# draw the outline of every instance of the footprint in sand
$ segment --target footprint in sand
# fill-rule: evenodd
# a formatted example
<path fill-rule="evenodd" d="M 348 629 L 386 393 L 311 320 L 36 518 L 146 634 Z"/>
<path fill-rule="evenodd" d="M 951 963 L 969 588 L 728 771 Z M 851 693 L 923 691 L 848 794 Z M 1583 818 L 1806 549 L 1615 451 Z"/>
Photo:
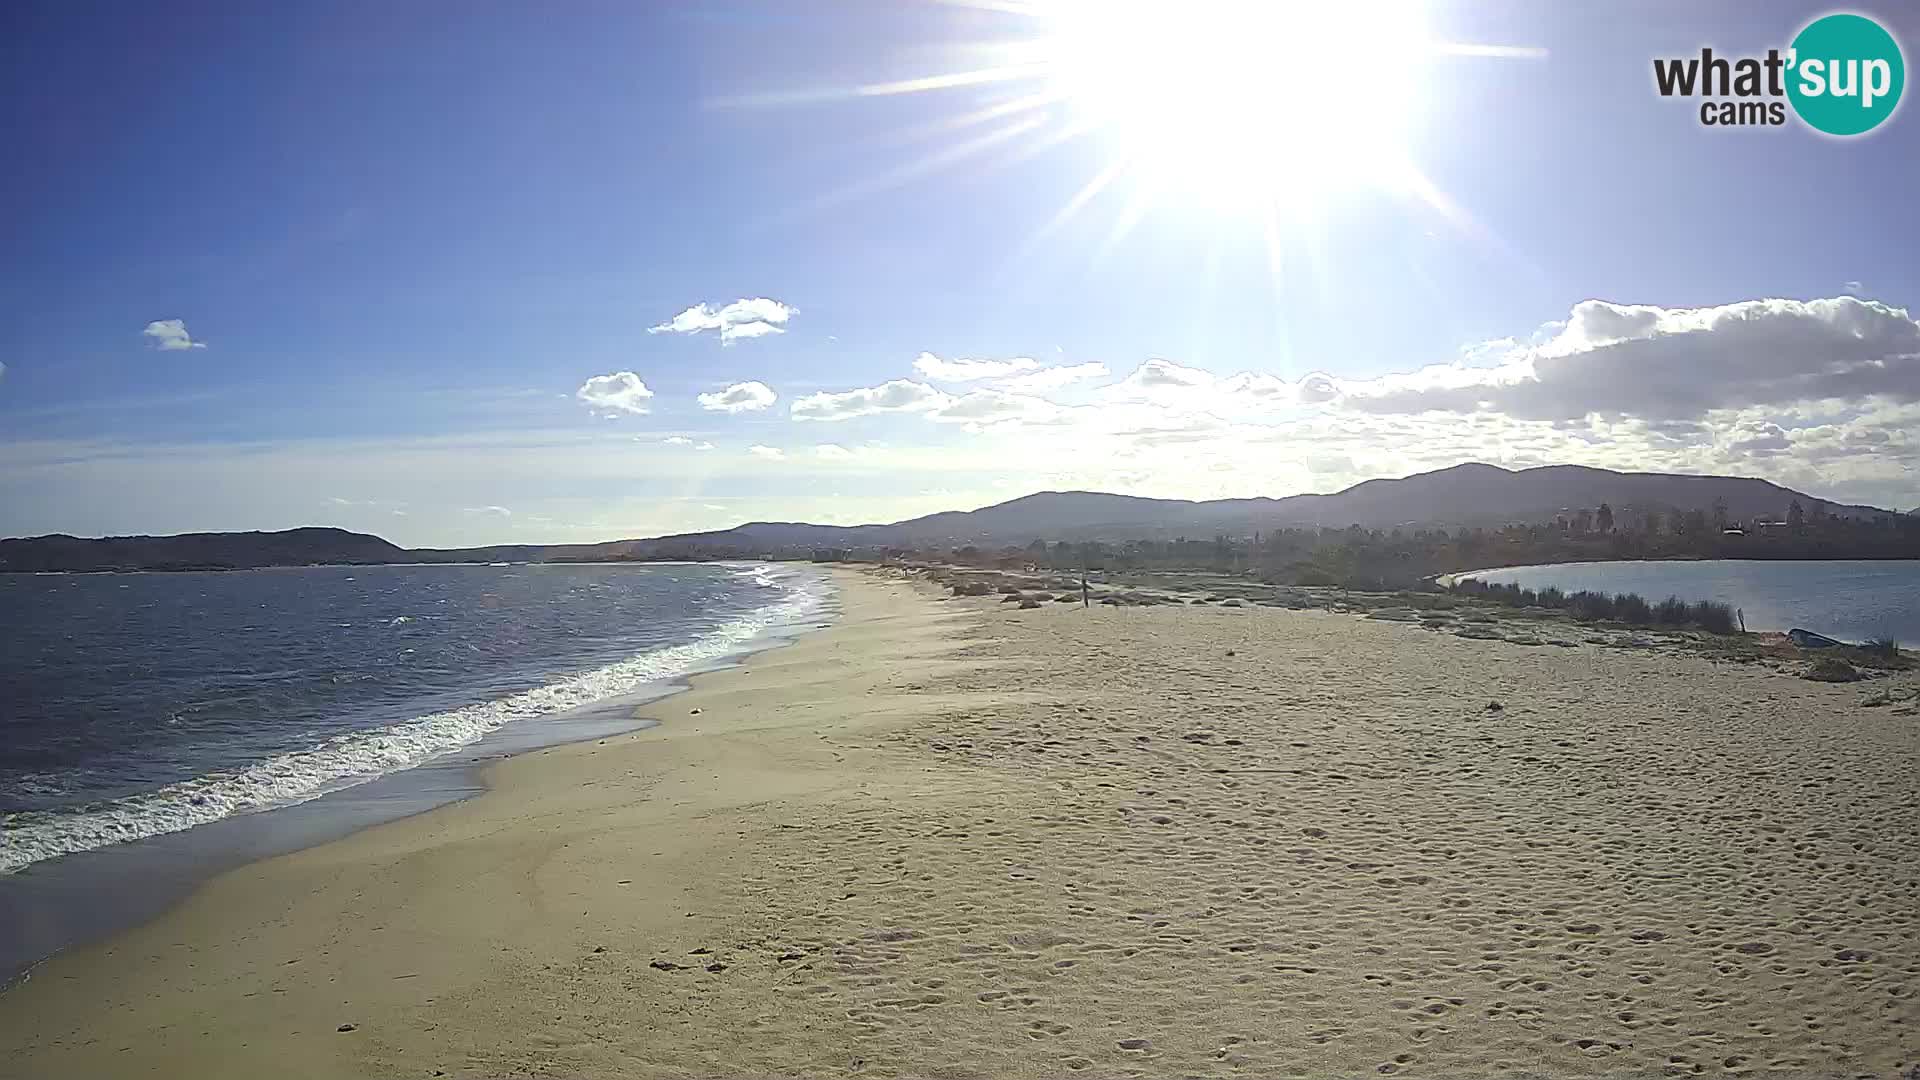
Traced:
<path fill-rule="evenodd" d="M 1036 1039 L 1058 1036 L 1069 1030 L 1071 1026 L 1052 1021 L 1042 1020 L 1036 1020 L 1029 1024 L 1027 1033 L 1028 1037 Z"/>

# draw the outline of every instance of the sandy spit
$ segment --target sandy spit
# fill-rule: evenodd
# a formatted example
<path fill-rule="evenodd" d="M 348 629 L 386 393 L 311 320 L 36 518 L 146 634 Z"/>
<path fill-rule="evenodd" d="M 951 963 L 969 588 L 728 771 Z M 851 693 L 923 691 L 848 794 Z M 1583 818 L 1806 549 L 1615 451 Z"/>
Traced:
<path fill-rule="evenodd" d="M 1868 702 L 1870 691 L 1688 657 L 1593 647 L 1547 649 L 1428 633 L 1409 625 L 1259 607 L 1039 608 L 938 596 L 919 582 L 841 571 L 846 612 L 837 624 L 644 709 L 661 727 L 501 761 L 484 796 L 224 875 L 155 923 L 52 961 L 0 1001 L 0 1077 L 1242 1076 L 1906 1076 L 1920 1066 L 1920 720 Z"/>

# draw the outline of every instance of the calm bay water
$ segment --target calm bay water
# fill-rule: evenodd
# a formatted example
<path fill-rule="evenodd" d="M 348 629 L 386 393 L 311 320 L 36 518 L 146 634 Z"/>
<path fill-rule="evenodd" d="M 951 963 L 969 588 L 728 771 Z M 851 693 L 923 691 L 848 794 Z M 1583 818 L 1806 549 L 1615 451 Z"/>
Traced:
<path fill-rule="evenodd" d="M 1573 563 L 1479 571 L 1465 576 L 1497 583 L 1515 583 L 1531 589 L 1554 585 L 1567 591 L 1586 590 L 1610 593 L 1637 593 L 1653 602 L 1674 594 L 1688 600 L 1712 599 L 1741 608 L 1749 631 L 1776 631 L 1800 627 L 1851 642 L 1890 636 L 1907 646 L 1920 647 L 1920 561 L 1795 561 L 1713 560 L 1709 561 L 1644 561 Z"/>
<path fill-rule="evenodd" d="M 638 693 L 744 650 L 763 635 L 818 614 L 827 591 L 823 576 L 808 568 L 749 565 L 594 565 L 325 567 L 226 573 L 62 575 L 0 575 L 0 874 L 65 855 L 187 829 L 247 812 L 285 806 L 434 760 L 509 726 L 527 728 L 582 707 Z"/>

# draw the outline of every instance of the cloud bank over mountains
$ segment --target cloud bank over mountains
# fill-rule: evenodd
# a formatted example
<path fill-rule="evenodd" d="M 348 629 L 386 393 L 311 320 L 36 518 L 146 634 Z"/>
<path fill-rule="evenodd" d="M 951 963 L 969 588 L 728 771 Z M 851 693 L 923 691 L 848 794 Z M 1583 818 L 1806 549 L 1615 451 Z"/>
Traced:
<path fill-rule="evenodd" d="M 1116 380 L 1100 362 L 1048 368 L 1029 358 L 948 360 L 926 352 L 912 363 L 917 376 L 843 390 L 815 392 L 791 403 L 792 419 L 833 424 L 891 413 L 955 426 L 987 440 L 1106 460 L 1135 488 L 1182 495 L 1196 468 L 1319 487 L 1472 459 L 1528 464 L 1575 462 L 1630 469 L 1752 473 L 1799 485 L 1891 494 L 1920 485 L 1920 326 L 1905 309 L 1851 296 L 1812 300 L 1760 299 L 1702 308 L 1670 308 L 1589 300 L 1525 337 L 1469 345 L 1453 360 L 1370 377 L 1345 378 L 1326 369 L 1291 378 L 1253 370 L 1225 374 L 1164 358 L 1147 359 Z M 964 394 L 933 384 L 973 384 Z M 1182 461 L 1159 452 L 1178 446 Z"/>
<path fill-rule="evenodd" d="M 979 473 L 1014 478 L 1018 486 L 1073 486 L 1197 497 L 1329 489 L 1377 475 L 1398 475 L 1473 459 L 1518 466 L 1565 462 L 1654 471 L 1735 472 L 1905 504 L 1920 482 L 1920 324 L 1903 308 L 1848 295 L 1825 299 L 1759 299 L 1694 309 L 1588 300 L 1525 336 L 1465 345 L 1453 359 L 1370 376 L 1343 377 L 1336 358 L 1293 378 L 1258 369 L 1225 373 L 1167 358 L 1148 358 L 1120 376 L 1099 361 L 1049 365 L 1031 357 L 946 357 L 922 351 L 902 376 L 851 388 L 816 390 L 791 399 L 785 418 L 807 426 L 863 423 L 934 444 Z M 696 332 L 779 325 L 793 310 L 774 301 L 742 301 L 714 310 L 698 305 L 655 331 Z M 654 395 L 633 372 L 591 378 L 577 395 L 602 415 L 645 415 Z M 757 459 L 826 468 L 853 460 L 838 442 L 820 444 L 796 432 L 791 454 L 762 426 L 749 453 Z M 767 381 L 748 380 L 696 395 L 701 410 L 728 415 L 770 412 L 780 396 Z M 884 455 L 863 455 L 863 466 L 884 464 Z"/>
<path fill-rule="evenodd" d="M 583 378 L 563 406 L 552 388 L 504 398 L 496 417 L 522 417 L 528 400 L 549 399 L 539 417 L 420 437 L 268 440 L 245 448 L 186 440 L 164 446 L 105 437 L 1 443 L 14 532 L 190 530 L 207 525 L 302 524 L 316 511 L 292 489 L 338 492 L 322 519 L 382 531 L 402 520 L 417 543 L 508 537 L 554 542 L 738 524 L 743 520 L 888 521 L 941 509 L 969 508 L 1041 489 L 1088 489 L 1195 499 L 1335 490 L 1374 476 L 1400 476 L 1477 459 L 1512 468 L 1569 462 L 1625 470 L 1754 475 L 1837 500 L 1900 508 L 1920 505 L 1920 325 L 1907 310 L 1877 300 L 1843 296 L 1823 299 L 1759 299 L 1693 309 L 1586 300 L 1558 320 L 1497 340 L 1468 344 L 1436 362 L 1361 372 L 1334 355 L 1283 372 L 1159 357 L 1120 363 L 910 354 L 868 384 L 781 385 L 794 369 L 774 345 L 745 352 L 774 359 L 761 377 L 724 381 L 697 370 L 613 370 Z M 724 335 L 726 326 L 776 326 L 777 309 L 690 308 L 675 333 Z M 181 320 L 162 320 L 145 331 L 148 349 L 182 353 L 199 345 Z M 102 490 L 90 517 L 73 518 L 65 491 Z M 208 492 L 188 505 L 151 501 L 159 490 Z"/>

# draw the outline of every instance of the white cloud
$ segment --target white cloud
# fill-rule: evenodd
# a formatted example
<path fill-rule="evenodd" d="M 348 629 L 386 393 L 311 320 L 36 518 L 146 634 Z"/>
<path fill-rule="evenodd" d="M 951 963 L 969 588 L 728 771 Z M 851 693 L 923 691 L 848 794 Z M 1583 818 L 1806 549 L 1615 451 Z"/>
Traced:
<path fill-rule="evenodd" d="M 710 451 L 714 449 L 714 443 L 703 441 L 694 444 L 694 450 L 699 451 Z"/>
<path fill-rule="evenodd" d="M 485 515 L 504 518 L 512 516 L 513 512 L 507 507 L 496 505 L 486 505 L 488 506 L 463 508 L 463 513 L 478 515 Z"/>
<path fill-rule="evenodd" d="M 1576 306 L 1567 322 L 1544 326 L 1533 344 L 1509 349 L 1494 366 L 1440 365 L 1341 386 L 1341 403 L 1348 408 L 1384 413 L 1493 411 L 1524 419 L 1568 421 L 1594 413 L 1662 420 L 1696 419 L 1711 411 L 1822 400 L 1885 397 L 1897 401 L 1920 401 L 1920 326 L 1904 309 L 1849 297 L 1805 301 L 1773 299 L 1747 301 L 1708 308 L 1668 309 L 1589 300 Z"/>
<path fill-rule="evenodd" d="M 1186 391 L 1210 389 L 1218 379 L 1213 373 L 1204 369 L 1183 366 L 1161 358 L 1153 358 L 1142 363 L 1125 379 L 1111 388 L 1117 396 L 1153 397 L 1163 395 L 1169 391 L 1177 393 Z"/>
<path fill-rule="evenodd" d="M 924 383 L 898 378 L 876 386 L 835 393 L 823 392 L 808 395 L 794 401 L 790 409 L 793 420 L 836 421 L 873 414 L 899 412 L 922 412 L 938 408 L 952 401 L 951 396 Z"/>
<path fill-rule="evenodd" d="M 780 302 L 766 298 L 738 299 L 716 309 L 702 302 L 686 309 L 668 321 L 649 328 L 649 333 L 697 334 L 708 331 L 717 331 L 724 345 L 738 340 L 783 333 L 784 326 L 798 310 Z"/>
<path fill-rule="evenodd" d="M 153 340 L 157 348 L 162 351 L 178 351 L 205 347 L 205 343 L 193 340 L 181 319 L 152 320 L 141 333 Z"/>
<path fill-rule="evenodd" d="M 1188 410 L 1233 415 L 1262 414 L 1289 407 L 1329 401 L 1339 393 L 1333 378 L 1317 371 L 1308 374 L 1295 383 L 1270 373 L 1242 372 L 1223 378 L 1205 369 L 1185 366 L 1157 358 L 1145 361 L 1121 381 L 1099 390 L 1102 397 L 1109 401 L 1130 401 Z"/>
<path fill-rule="evenodd" d="M 1033 371 L 1041 367 L 1037 360 L 1021 357 L 1002 360 L 980 359 L 944 359 L 929 352 L 923 352 L 914 360 L 913 368 L 922 378 L 945 382 L 965 382 L 1006 377 Z"/>
<path fill-rule="evenodd" d="M 979 428 L 1001 423 L 1016 422 L 1039 424 L 1054 422 L 1067 414 L 1067 410 L 1041 398 L 992 390 L 978 390 L 946 402 L 928 411 L 928 418 L 937 422 L 966 424 Z"/>
<path fill-rule="evenodd" d="M 728 413 L 736 413 L 761 410 L 771 407 L 777 399 L 775 392 L 763 382 L 747 381 L 729 385 L 719 392 L 698 394 L 697 400 L 703 409 Z"/>
<path fill-rule="evenodd" d="M 628 414 L 643 415 L 649 412 L 649 400 L 655 395 L 634 372 L 622 371 L 589 378 L 576 393 L 576 397 L 594 409 L 607 415 Z"/>
<path fill-rule="evenodd" d="M 712 526 L 704 501 L 723 501 L 740 520 L 880 521 L 991 502 L 1038 488 L 1081 488 L 1181 498 L 1277 496 L 1480 460 L 1515 468 L 1566 462 L 1621 469 L 1756 475 L 1834 500 L 1914 507 L 1920 468 L 1920 333 L 1904 311 L 1849 298 L 1675 309 L 1594 302 L 1532 331 L 1435 354 L 1442 363 L 1284 376 L 1149 359 L 1081 405 L 1087 382 L 1074 379 L 1061 393 L 1025 384 L 1055 369 L 1042 368 L 947 388 L 912 378 L 789 401 L 794 420 L 830 421 L 881 414 L 853 435 L 836 428 L 814 433 L 833 442 L 750 449 L 731 439 L 727 455 L 674 453 L 713 447 L 697 437 L 573 425 L 551 432 L 360 444 L 345 440 L 233 448 L 124 446 L 108 453 L 0 442 L 0 521 L 19 531 L 192 531 L 216 520 L 283 527 L 312 519 L 319 489 L 421 510 L 408 519 L 355 508 L 416 544 L 485 543 L 501 533 L 555 542 L 650 535 Z M 815 481 L 857 471 L 863 481 L 843 500 L 829 483 L 767 484 L 795 473 Z M 515 508 L 510 518 L 484 509 L 495 502 Z M 103 493 L 75 504 L 73 490 Z M 537 528 L 536 515 L 567 525 Z"/>
<path fill-rule="evenodd" d="M 1041 393 L 1062 388 L 1075 382 L 1104 378 L 1112 374 L 1104 363 L 1095 361 L 1075 365 L 1044 367 L 1026 374 L 1000 380 L 997 385 L 1002 389 L 1018 393 Z"/>

